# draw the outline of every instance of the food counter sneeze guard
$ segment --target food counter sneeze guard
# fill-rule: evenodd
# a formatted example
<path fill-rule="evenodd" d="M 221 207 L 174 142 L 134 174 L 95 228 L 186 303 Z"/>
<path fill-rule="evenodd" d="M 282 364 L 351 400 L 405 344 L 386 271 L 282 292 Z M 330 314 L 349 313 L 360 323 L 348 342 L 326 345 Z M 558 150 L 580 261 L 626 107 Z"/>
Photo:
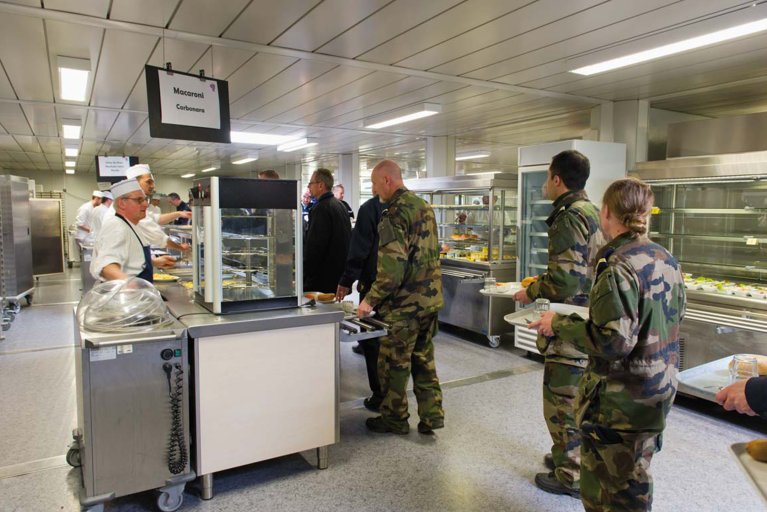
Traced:
<path fill-rule="evenodd" d="M 302 228 L 299 204 L 299 184 L 293 180 L 266 180 L 243 178 L 213 177 L 195 181 L 192 191 L 195 225 L 193 229 L 193 287 L 196 300 L 210 311 L 217 313 L 296 307 L 301 293 Z"/>

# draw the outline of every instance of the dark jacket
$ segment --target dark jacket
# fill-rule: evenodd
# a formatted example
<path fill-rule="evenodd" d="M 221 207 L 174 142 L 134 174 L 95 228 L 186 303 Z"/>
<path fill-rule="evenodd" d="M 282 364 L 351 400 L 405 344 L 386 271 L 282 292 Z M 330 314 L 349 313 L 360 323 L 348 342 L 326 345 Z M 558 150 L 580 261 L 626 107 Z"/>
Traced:
<path fill-rule="evenodd" d="M 188 225 L 191 223 L 190 219 L 182 218 L 178 218 L 173 221 L 173 225 Z M 185 202 L 181 201 L 179 205 L 176 207 L 176 211 L 191 211 L 190 206 Z"/>
<path fill-rule="evenodd" d="M 745 391 L 746 399 L 752 410 L 763 417 L 767 418 L 767 376 L 760 377 L 755 377 L 748 380 L 746 386 Z"/>
<path fill-rule="evenodd" d="M 351 207 L 346 201 L 342 200 L 339 201 L 345 206 L 345 207 L 350 218 L 353 219 L 354 219 L 355 215 Z"/>
<path fill-rule="evenodd" d="M 335 293 L 340 278 L 344 270 L 346 259 L 348 253 L 351 235 L 351 224 L 346 208 L 335 198 L 331 192 L 327 192 L 319 198 L 317 204 L 310 209 L 308 226 L 304 244 L 303 270 L 304 274 L 303 282 L 305 290 L 329 293 Z"/>
<path fill-rule="evenodd" d="M 338 284 L 351 289 L 353 282 L 358 280 L 358 290 L 363 297 L 376 279 L 378 244 L 378 225 L 381 219 L 383 206 L 377 195 L 360 206 L 358 213 L 358 218 L 352 233 L 350 247 L 344 272 Z"/>

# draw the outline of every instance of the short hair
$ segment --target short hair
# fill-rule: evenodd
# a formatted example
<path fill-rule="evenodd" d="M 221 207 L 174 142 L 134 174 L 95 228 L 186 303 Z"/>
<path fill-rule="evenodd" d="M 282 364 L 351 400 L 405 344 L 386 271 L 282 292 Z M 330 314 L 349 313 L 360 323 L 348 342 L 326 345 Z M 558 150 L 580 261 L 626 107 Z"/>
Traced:
<path fill-rule="evenodd" d="M 338 183 L 332 187 L 332 189 L 334 192 L 338 189 L 345 189 L 344 185 L 342 183 Z"/>
<path fill-rule="evenodd" d="M 654 201 L 654 193 L 649 185 L 633 177 L 618 179 L 610 185 L 605 192 L 603 199 L 603 205 L 607 207 L 611 215 L 615 216 L 622 225 L 631 231 L 640 235 L 646 234 L 649 219 Z"/>
<path fill-rule="evenodd" d="M 181 199 L 180 197 L 177 193 L 173 192 L 166 195 L 168 196 L 168 197 L 175 200 L 179 200 Z"/>
<path fill-rule="evenodd" d="M 566 150 L 559 153 L 552 158 L 550 167 L 552 176 L 559 176 L 566 187 L 570 190 L 583 190 L 590 173 L 590 163 L 588 158 L 580 152 L 576 150 Z"/>
<path fill-rule="evenodd" d="M 278 173 L 274 170 L 269 169 L 267 170 L 263 170 L 258 173 L 258 177 L 261 179 L 280 179 L 280 177 Z"/>
<path fill-rule="evenodd" d="M 319 182 L 325 185 L 327 190 L 331 191 L 333 187 L 334 179 L 331 171 L 325 168 L 318 168 L 315 172 L 316 177 Z"/>

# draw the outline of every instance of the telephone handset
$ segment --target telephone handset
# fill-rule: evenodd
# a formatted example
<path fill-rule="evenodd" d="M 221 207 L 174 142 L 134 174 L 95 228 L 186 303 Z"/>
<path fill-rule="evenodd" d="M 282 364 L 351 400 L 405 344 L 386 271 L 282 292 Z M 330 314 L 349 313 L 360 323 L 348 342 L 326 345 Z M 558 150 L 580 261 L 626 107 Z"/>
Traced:
<path fill-rule="evenodd" d="M 179 474 L 183 472 L 187 464 L 188 459 L 188 455 L 184 440 L 183 419 L 183 366 L 179 363 L 171 364 L 167 362 L 162 365 L 167 377 L 171 412 L 171 425 L 168 449 L 168 469 L 173 474 Z M 172 386 L 172 373 L 174 366 L 176 370 Z"/>

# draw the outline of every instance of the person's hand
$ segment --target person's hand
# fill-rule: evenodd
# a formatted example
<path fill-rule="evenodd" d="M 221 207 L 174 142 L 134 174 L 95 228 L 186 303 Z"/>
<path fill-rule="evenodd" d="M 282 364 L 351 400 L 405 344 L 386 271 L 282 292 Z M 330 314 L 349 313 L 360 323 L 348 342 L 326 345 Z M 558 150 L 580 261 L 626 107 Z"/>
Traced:
<path fill-rule="evenodd" d="M 526 289 L 522 289 L 522 290 L 517 291 L 514 296 L 514 300 L 523 304 L 529 304 L 533 301 L 527 296 Z"/>
<path fill-rule="evenodd" d="M 168 255 L 164 255 L 154 258 L 153 258 L 152 262 L 155 267 L 163 269 L 174 268 L 176 261 L 174 257 Z"/>
<path fill-rule="evenodd" d="M 191 248 L 191 244 L 187 243 L 180 243 L 179 242 L 178 247 L 180 250 L 185 252 L 190 250 Z"/>
<path fill-rule="evenodd" d="M 359 305 L 358 310 L 358 318 L 362 319 L 371 315 L 373 311 L 373 307 L 368 304 L 367 300 L 363 300 Z"/>
<path fill-rule="evenodd" d="M 179 214 L 177 218 L 191 219 L 192 217 L 192 212 L 190 211 L 179 211 L 175 213 Z"/>
<path fill-rule="evenodd" d="M 745 389 L 748 379 L 739 380 L 728 386 L 720 390 L 716 395 L 716 401 L 723 406 L 724 409 L 730 411 L 735 410 L 740 413 L 755 416 L 757 415 L 748 404 L 745 394 Z"/>
<path fill-rule="evenodd" d="M 335 299 L 337 302 L 341 302 L 345 297 L 351 293 L 351 288 L 340 285 L 338 285 L 337 288 Z"/>
<path fill-rule="evenodd" d="M 537 330 L 541 334 L 548 337 L 553 336 L 554 334 L 552 326 L 552 322 L 553 318 L 556 313 L 552 311 L 547 311 L 542 313 L 540 319 L 536 321 L 529 324 L 527 328 Z"/>

